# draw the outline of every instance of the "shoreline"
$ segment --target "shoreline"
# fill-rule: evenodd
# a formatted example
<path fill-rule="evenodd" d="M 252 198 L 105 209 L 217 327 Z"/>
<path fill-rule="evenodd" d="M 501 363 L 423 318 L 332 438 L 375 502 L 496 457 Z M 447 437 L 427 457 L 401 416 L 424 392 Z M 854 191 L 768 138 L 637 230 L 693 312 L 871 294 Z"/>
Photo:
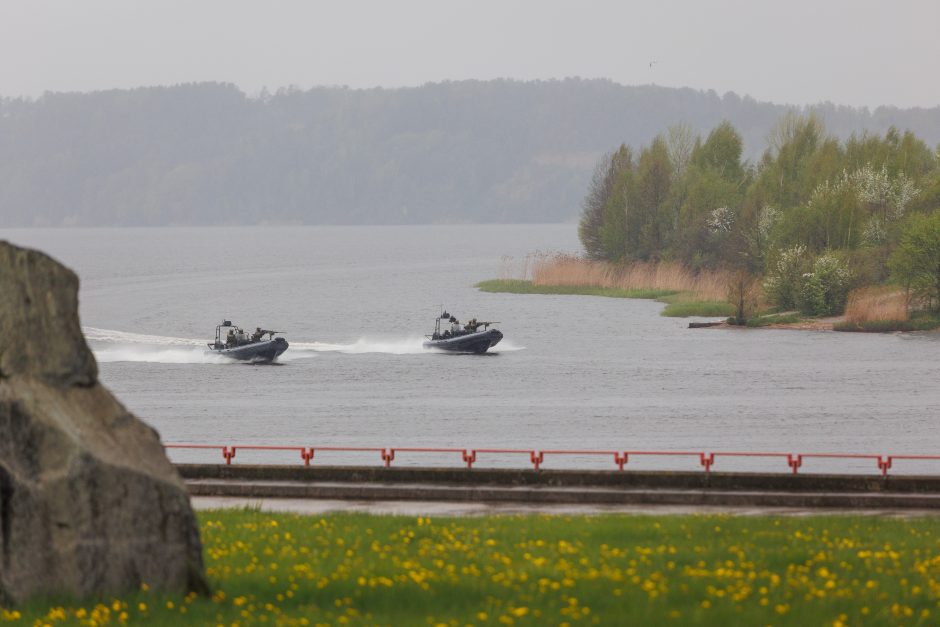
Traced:
<path fill-rule="evenodd" d="M 844 315 L 817 319 L 802 319 L 796 322 L 777 322 L 761 325 L 733 325 L 725 321 L 720 322 L 716 324 L 701 328 L 751 329 L 749 330 L 759 329 L 792 330 L 830 332 L 835 332 L 835 325 L 845 321 Z M 856 332 L 865 332 L 863 331 L 853 331 Z"/>
<path fill-rule="evenodd" d="M 666 317 L 693 318 L 728 318 L 731 314 L 727 311 L 720 311 L 718 305 L 731 308 L 731 304 L 690 299 L 688 293 L 672 290 L 643 289 L 629 290 L 588 286 L 557 285 L 535 286 L 531 280 L 513 279 L 491 279 L 479 282 L 474 285 L 480 291 L 491 293 L 507 293 L 525 295 L 573 295 L 654 300 L 667 305 L 659 314 Z M 753 318 L 748 325 L 731 325 L 726 320 L 703 328 L 772 329 L 830 332 L 867 333 L 886 333 L 934 330 L 939 329 L 900 329 L 896 328 L 876 329 L 855 328 L 847 329 L 836 328 L 847 321 L 844 315 L 819 318 L 804 317 L 795 312 L 783 312 Z M 776 321 L 760 324 L 761 318 L 798 317 L 791 321 Z"/>
<path fill-rule="evenodd" d="M 649 288 L 633 289 L 610 288 L 591 286 L 554 285 L 536 286 L 530 280 L 510 279 L 491 279 L 478 282 L 473 286 L 481 291 L 489 293 L 508 293 L 524 295 L 566 295 L 653 300 L 663 303 L 667 306 L 660 312 L 661 316 L 686 318 L 696 316 L 716 318 L 725 318 L 734 314 L 733 304 L 722 301 L 712 301 L 690 298 L 692 293 L 676 290 Z"/>

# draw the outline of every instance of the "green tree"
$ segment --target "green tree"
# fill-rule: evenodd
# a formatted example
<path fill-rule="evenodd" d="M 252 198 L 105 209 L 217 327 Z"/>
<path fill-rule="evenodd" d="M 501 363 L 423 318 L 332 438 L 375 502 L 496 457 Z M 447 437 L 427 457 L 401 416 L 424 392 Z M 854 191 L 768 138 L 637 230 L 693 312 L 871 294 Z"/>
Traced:
<path fill-rule="evenodd" d="M 607 226 L 607 222 L 610 218 L 610 204 L 622 170 L 632 168 L 632 153 L 628 147 L 622 145 L 617 151 L 602 156 L 596 165 L 587 194 L 582 204 L 582 212 L 579 224 L 579 238 L 588 256 L 593 259 L 602 259 L 609 258 L 609 246 L 610 230 Z"/>
<path fill-rule="evenodd" d="M 634 167 L 631 149 L 622 146 L 620 150 L 614 155 L 615 167 L 618 173 L 603 213 L 604 223 L 600 230 L 600 237 L 604 258 L 618 261 L 622 260 L 629 255 L 627 217 L 632 208 L 630 196 L 634 178 Z"/>
<path fill-rule="evenodd" d="M 684 198 L 680 211 L 679 231 L 675 235 L 674 256 L 691 266 L 714 265 L 718 262 L 718 247 L 723 242 L 729 230 L 710 228 L 709 223 L 714 211 L 721 208 L 728 209 L 734 214 L 734 207 L 738 206 L 739 194 L 738 183 L 722 178 L 718 170 L 713 168 L 703 168 L 697 165 L 690 168 L 687 176 L 683 182 Z"/>
<path fill-rule="evenodd" d="M 907 286 L 912 296 L 932 308 L 940 308 L 940 210 L 929 214 L 919 214 L 912 216 L 901 236 L 900 243 L 887 261 L 894 279 Z"/>
<path fill-rule="evenodd" d="M 817 164 L 813 158 L 820 146 L 825 142 L 824 129 L 821 121 L 813 115 L 803 117 L 791 112 L 781 119 L 770 136 L 770 147 L 764 157 L 761 170 L 761 177 L 771 195 L 768 200 L 771 204 L 781 207 L 794 207 L 805 203 L 817 184 L 828 177 L 821 175 Z"/>
<path fill-rule="evenodd" d="M 725 121 L 711 131 L 705 142 L 696 148 L 692 155 L 692 163 L 704 170 L 714 170 L 721 179 L 740 182 L 744 179 L 741 158 L 743 150 L 742 138 L 730 123 Z"/>
<path fill-rule="evenodd" d="M 657 136 L 649 146 L 641 152 L 637 163 L 635 183 L 632 190 L 628 195 L 628 202 L 633 199 L 632 210 L 627 213 L 627 240 L 631 254 L 641 259 L 660 258 L 663 246 L 663 226 L 670 222 L 667 202 L 670 192 L 673 170 L 666 142 L 662 136 Z"/>

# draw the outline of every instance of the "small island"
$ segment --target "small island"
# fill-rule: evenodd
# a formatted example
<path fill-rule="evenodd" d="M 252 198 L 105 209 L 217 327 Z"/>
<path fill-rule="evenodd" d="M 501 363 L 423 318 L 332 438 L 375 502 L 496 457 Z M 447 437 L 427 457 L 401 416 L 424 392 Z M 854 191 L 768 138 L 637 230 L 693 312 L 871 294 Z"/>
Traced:
<path fill-rule="evenodd" d="M 726 317 L 731 325 L 758 327 L 766 326 L 879 332 L 925 330 L 940 327 L 940 147 L 932 149 L 912 133 L 891 128 L 883 135 L 860 134 L 843 141 L 827 134 L 819 118 L 790 114 L 777 121 L 760 162 L 742 161 L 742 137 L 730 123 L 721 123 L 703 139 L 684 125 L 672 127 L 638 150 L 624 145 L 600 159 L 582 204 L 579 235 L 585 255 L 538 255 L 526 261 L 522 274 L 506 271 L 501 278 L 476 284 L 482 291 L 527 294 L 575 294 L 627 298 L 651 298 L 665 302 L 664 316 Z"/>

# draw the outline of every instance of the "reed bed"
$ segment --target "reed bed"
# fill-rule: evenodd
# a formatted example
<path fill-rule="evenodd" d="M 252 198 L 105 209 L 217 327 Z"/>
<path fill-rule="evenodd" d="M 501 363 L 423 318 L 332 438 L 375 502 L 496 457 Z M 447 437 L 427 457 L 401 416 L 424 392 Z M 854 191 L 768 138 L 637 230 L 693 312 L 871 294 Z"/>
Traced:
<path fill-rule="evenodd" d="M 870 286 L 853 290 L 848 296 L 845 312 L 845 317 L 848 322 L 858 325 L 865 323 L 879 321 L 907 321 L 909 316 L 908 311 L 908 304 L 905 292 L 894 287 L 888 286 Z"/>
<path fill-rule="evenodd" d="M 536 286 L 571 286 L 631 290 L 649 290 L 679 292 L 687 292 L 697 299 L 712 301 L 725 301 L 732 277 L 730 272 L 717 270 L 705 270 L 695 273 L 677 263 L 664 262 L 656 263 L 639 262 L 628 264 L 616 264 L 588 260 L 574 255 L 554 255 L 534 259 L 528 266 L 531 270 L 532 284 Z"/>

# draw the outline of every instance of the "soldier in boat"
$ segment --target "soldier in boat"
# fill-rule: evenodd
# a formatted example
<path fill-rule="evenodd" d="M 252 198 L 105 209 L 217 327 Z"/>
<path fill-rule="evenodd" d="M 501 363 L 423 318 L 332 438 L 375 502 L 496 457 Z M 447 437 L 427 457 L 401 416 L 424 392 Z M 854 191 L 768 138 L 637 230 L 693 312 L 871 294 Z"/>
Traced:
<path fill-rule="evenodd" d="M 457 318 L 442 310 L 440 317 L 436 317 L 434 332 L 426 336 L 428 340 L 423 343 L 424 348 L 434 348 L 447 351 L 470 353 L 483 353 L 496 344 L 502 339 L 503 335 L 499 330 L 487 328 L 491 325 L 499 323 L 478 321 L 475 317 L 462 326 Z M 449 323 L 451 328 L 443 328 L 445 323 Z M 480 331 L 481 326 L 484 330 Z"/>
<path fill-rule="evenodd" d="M 236 360 L 259 362 L 272 362 L 290 346 L 284 338 L 274 336 L 282 331 L 269 330 L 258 327 L 250 334 L 233 324 L 229 320 L 225 320 L 220 324 L 216 326 L 215 341 L 207 345 L 209 349 Z M 264 340 L 263 335 L 270 335 L 269 340 Z"/>

